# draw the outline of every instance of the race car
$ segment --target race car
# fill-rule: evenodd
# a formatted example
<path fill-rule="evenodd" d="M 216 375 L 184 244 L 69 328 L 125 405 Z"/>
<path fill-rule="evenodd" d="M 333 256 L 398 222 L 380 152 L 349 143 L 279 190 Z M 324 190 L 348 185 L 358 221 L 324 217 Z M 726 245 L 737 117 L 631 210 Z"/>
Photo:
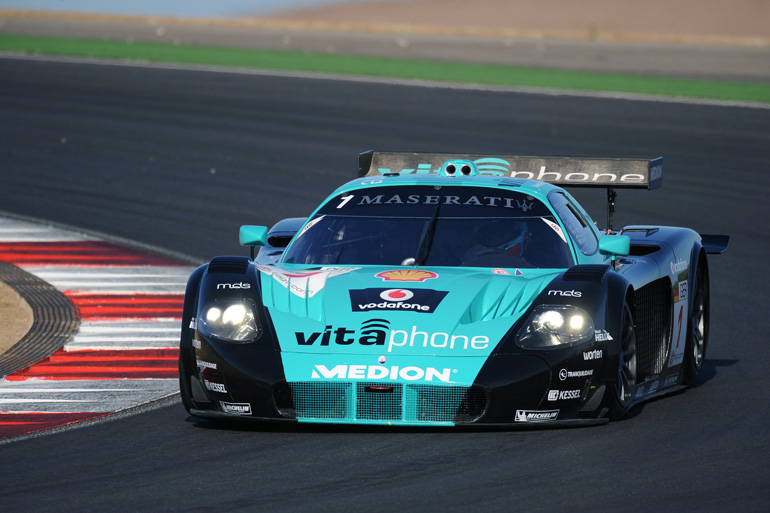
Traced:
<path fill-rule="evenodd" d="M 662 185 L 662 158 L 527 157 L 508 155 L 466 155 L 368 151 L 359 155 L 359 177 L 339 187 L 307 218 L 288 218 L 271 227 L 247 225 L 240 228 L 240 244 L 250 247 L 250 256 L 218 256 L 192 273 L 186 289 L 179 361 L 181 401 L 195 418 L 402 426 L 551 425 L 597 424 L 623 418 L 636 403 L 695 384 L 706 355 L 709 329 L 709 277 L 707 255 L 725 252 L 729 236 L 699 234 L 690 229 L 661 226 L 628 226 L 616 232 L 612 227 L 616 188 L 656 189 Z M 564 187 L 606 187 L 608 199 L 608 228 L 602 231 Z"/>

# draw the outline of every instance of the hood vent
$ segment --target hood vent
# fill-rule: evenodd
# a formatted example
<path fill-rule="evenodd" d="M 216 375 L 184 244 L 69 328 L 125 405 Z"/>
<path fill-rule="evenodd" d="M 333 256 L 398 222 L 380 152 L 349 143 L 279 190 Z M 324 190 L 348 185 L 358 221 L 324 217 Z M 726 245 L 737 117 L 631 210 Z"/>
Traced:
<path fill-rule="evenodd" d="M 563 279 L 566 281 L 586 281 L 600 283 L 603 281 L 607 273 L 612 267 L 608 265 L 577 265 L 567 270 L 563 275 Z"/>
<path fill-rule="evenodd" d="M 246 274 L 249 264 L 249 260 L 247 257 L 233 256 L 222 256 L 213 258 L 209 264 L 208 269 L 208 274 L 218 273 L 241 274 Z"/>

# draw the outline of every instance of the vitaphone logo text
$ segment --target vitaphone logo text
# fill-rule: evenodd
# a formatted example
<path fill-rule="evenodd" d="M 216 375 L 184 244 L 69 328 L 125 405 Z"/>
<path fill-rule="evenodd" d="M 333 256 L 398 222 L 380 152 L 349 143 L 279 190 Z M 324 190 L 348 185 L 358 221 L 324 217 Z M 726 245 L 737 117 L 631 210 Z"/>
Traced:
<path fill-rule="evenodd" d="M 574 172 L 564 173 L 557 171 L 548 171 L 546 165 L 541 165 L 539 171 L 519 171 L 515 170 L 503 171 L 498 169 L 492 170 L 485 169 L 481 164 L 478 168 L 480 175 L 508 176 L 514 178 L 519 178 L 556 183 L 611 183 L 615 182 L 624 183 L 646 183 L 648 177 L 640 173 L 622 173 L 602 171 L 590 172 Z M 426 174 L 439 173 L 441 168 L 431 169 L 431 164 L 419 164 L 416 169 L 401 169 L 398 174 Z M 651 167 L 649 179 L 654 180 L 662 178 L 662 164 Z M 385 174 L 393 172 L 388 168 L 377 168 L 379 174 Z M 498 163 L 510 164 L 505 161 L 499 160 Z"/>
<path fill-rule="evenodd" d="M 408 330 L 390 330 L 389 321 L 382 319 L 371 319 L 364 322 L 358 330 L 327 325 L 322 332 L 313 332 L 308 334 L 301 332 L 294 332 L 299 346 L 310 346 L 317 343 L 321 346 L 328 346 L 333 343 L 340 345 L 350 345 L 355 343 L 372 346 L 387 346 L 387 352 L 392 352 L 394 348 L 405 347 L 414 347 L 455 350 L 483 350 L 489 347 L 489 337 L 482 335 L 468 336 L 437 332 L 420 331 L 417 326 L 413 326 Z"/>

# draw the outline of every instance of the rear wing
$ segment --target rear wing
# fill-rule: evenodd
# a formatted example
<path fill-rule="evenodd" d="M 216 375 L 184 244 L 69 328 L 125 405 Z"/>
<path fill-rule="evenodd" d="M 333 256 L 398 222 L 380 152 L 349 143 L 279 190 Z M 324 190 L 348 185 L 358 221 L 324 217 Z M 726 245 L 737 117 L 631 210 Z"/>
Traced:
<path fill-rule="evenodd" d="M 390 173 L 409 174 L 437 174 L 441 170 L 442 164 L 448 160 L 467 160 L 475 163 L 479 175 L 488 175 L 539 180 L 561 186 L 571 186 L 614 188 L 655 189 L 662 185 L 662 157 L 649 159 L 643 158 L 616 158 L 500 155 L 480 154 L 420 153 L 368 151 L 359 155 L 359 177 L 370 176 L 378 176 Z"/>

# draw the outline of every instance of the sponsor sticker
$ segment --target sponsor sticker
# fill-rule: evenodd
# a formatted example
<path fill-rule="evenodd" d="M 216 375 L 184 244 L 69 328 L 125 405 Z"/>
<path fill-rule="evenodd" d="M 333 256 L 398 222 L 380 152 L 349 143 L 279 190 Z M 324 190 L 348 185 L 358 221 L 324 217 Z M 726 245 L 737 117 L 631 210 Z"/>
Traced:
<path fill-rule="evenodd" d="M 583 292 L 572 290 L 566 291 L 553 289 L 548 291 L 549 296 L 574 297 L 581 297 Z"/>
<path fill-rule="evenodd" d="M 605 330 L 595 330 L 595 340 L 598 341 L 609 341 L 613 340 L 613 339 L 609 333 Z"/>
<path fill-rule="evenodd" d="M 217 290 L 226 289 L 250 289 L 250 284 L 243 282 L 239 282 L 235 283 L 217 283 Z"/>
<path fill-rule="evenodd" d="M 569 400 L 580 399 L 581 395 L 581 389 L 576 389 L 572 390 L 550 390 L 548 394 L 548 401 Z"/>
<path fill-rule="evenodd" d="M 314 365 L 310 378 L 314 380 L 327 379 L 381 381 L 418 381 L 452 383 L 451 374 L 458 371 L 451 368 L 442 368 L 411 366 L 392 366 L 388 367 L 381 365 L 348 365 L 343 364 L 330 367 L 323 365 Z"/>
<path fill-rule="evenodd" d="M 560 380 L 564 381 L 570 378 L 579 378 L 592 376 L 594 371 L 592 369 L 573 371 L 569 371 L 565 369 L 560 369 L 559 376 Z"/>
<path fill-rule="evenodd" d="M 497 268 L 490 271 L 494 274 L 502 276 L 522 276 L 525 274 L 519 269 L 514 269 L 514 272 L 512 273 L 507 270 L 499 268 Z"/>
<path fill-rule="evenodd" d="M 397 311 L 409 311 L 419 313 L 433 313 L 448 292 L 428 289 L 362 289 L 349 291 L 352 311 L 357 312 L 363 312 L 376 310 Z"/>
<path fill-rule="evenodd" d="M 687 299 L 688 295 L 688 284 L 687 280 L 680 280 L 677 285 L 674 289 L 674 302 L 682 301 Z"/>
<path fill-rule="evenodd" d="M 566 243 L 567 242 L 566 237 L 564 233 L 559 225 L 547 219 L 544 218 L 540 218 Z"/>
<path fill-rule="evenodd" d="M 585 351 L 583 353 L 583 357 L 584 361 L 588 361 L 600 359 L 603 357 L 603 350 L 599 349 L 593 349 L 595 350 Z"/>
<path fill-rule="evenodd" d="M 429 279 L 434 279 L 439 277 L 438 273 L 423 270 L 407 269 L 400 269 L 398 270 L 394 270 L 384 271 L 376 274 L 375 277 L 380 278 L 384 281 L 420 282 L 423 282 Z"/>
<path fill-rule="evenodd" d="M 360 268 L 328 267 L 319 268 L 321 269 L 289 271 L 270 266 L 263 266 L 261 265 L 257 268 L 262 272 L 273 277 L 282 286 L 294 294 L 302 298 L 311 298 L 324 288 L 327 280 L 329 278 L 345 274 Z"/>
<path fill-rule="evenodd" d="M 251 407 L 250 403 L 232 403 L 228 402 L 220 401 L 221 409 L 226 413 L 238 415 L 251 415 Z"/>
<path fill-rule="evenodd" d="M 217 369 L 217 364 L 215 363 L 209 362 L 196 358 L 196 362 L 198 367 L 203 369 L 208 368 L 215 370 Z"/>
<path fill-rule="evenodd" d="M 682 364 L 685 350 L 687 335 L 688 301 L 680 301 L 674 304 L 674 324 L 672 336 L 670 355 L 668 363 L 669 367 Z"/>
<path fill-rule="evenodd" d="M 319 216 L 319 217 L 308 222 L 297 236 L 298 238 L 301 236 L 311 228 L 325 217 L 326 216 Z M 353 197 L 349 196 L 348 200 Z M 341 207 L 336 207 L 339 208 Z"/>
<path fill-rule="evenodd" d="M 211 391 L 226 394 L 227 392 L 225 385 L 221 383 L 214 382 L 204 379 L 204 384 L 206 388 Z"/>
<path fill-rule="evenodd" d="M 670 262 L 670 268 L 672 275 L 676 276 L 688 269 L 688 262 L 682 259 L 679 259 L 674 262 Z"/>
<path fill-rule="evenodd" d="M 543 422 L 556 420 L 560 410 L 516 410 L 515 418 L 515 422 Z"/>

